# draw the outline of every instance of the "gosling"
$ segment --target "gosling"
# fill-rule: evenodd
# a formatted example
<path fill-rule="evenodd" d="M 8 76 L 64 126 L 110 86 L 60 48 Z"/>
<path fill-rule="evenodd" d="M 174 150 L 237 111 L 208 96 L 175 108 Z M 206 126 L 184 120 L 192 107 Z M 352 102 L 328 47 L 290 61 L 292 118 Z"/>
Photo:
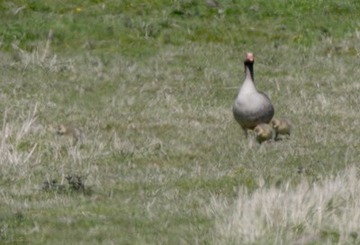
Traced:
<path fill-rule="evenodd" d="M 83 132 L 79 129 L 74 127 L 66 126 L 62 124 L 57 128 L 56 132 L 58 135 L 71 137 L 73 140 L 73 145 L 77 144 L 78 142 L 82 142 L 84 138 L 84 136 Z"/>
<path fill-rule="evenodd" d="M 275 139 L 278 139 L 278 136 L 281 135 L 288 135 L 290 136 L 292 129 L 292 124 L 289 120 L 285 119 L 272 119 L 272 121 L 270 123 L 274 129 L 275 131 Z"/>
<path fill-rule="evenodd" d="M 262 143 L 266 141 L 274 140 L 275 138 L 275 131 L 272 126 L 268 125 L 270 124 L 260 123 L 262 124 L 258 124 L 254 129 L 254 130 L 256 137 L 257 142 L 261 144 Z"/>

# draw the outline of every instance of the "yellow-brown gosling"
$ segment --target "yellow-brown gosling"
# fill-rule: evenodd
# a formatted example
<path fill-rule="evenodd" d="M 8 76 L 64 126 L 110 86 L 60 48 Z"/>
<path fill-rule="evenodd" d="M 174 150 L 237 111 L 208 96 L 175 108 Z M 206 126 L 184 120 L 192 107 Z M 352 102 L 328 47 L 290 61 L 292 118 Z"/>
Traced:
<path fill-rule="evenodd" d="M 254 128 L 254 130 L 256 137 L 257 142 L 261 144 L 262 143 L 266 141 L 273 140 L 275 139 L 275 132 L 271 125 L 263 123 L 262 123 L 258 125 Z"/>
<path fill-rule="evenodd" d="M 272 119 L 271 123 L 270 123 L 274 129 L 276 134 L 275 138 L 277 139 L 279 135 L 288 135 L 290 136 L 292 129 L 292 124 L 289 120 L 285 119 Z"/>
<path fill-rule="evenodd" d="M 79 129 L 74 127 L 66 126 L 62 124 L 60 125 L 59 125 L 56 131 L 56 132 L 58 135 L 62 135 L 67 136 L 73 138 L 73 143 L 74 145 L 80 141 L 80 142 L 83 141 L 84 137 L 84 136 L 83 132 Z"/>

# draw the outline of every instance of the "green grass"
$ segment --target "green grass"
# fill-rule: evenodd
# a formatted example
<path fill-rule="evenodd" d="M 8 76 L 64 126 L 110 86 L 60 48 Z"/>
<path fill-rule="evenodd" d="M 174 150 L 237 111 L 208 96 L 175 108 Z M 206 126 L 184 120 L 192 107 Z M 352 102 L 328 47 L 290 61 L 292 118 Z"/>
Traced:
<path fill-rule="evenodd" d="M 359 21 L 360 4 L 356 1 L 286 1 L 282 0 L 220 1 L 221 9 L 208 8 L 205 1 L 50 1 L 17 1 L 0 2 L 1 19 L 0 32 L 0 167 L 0 244 L 354 244 L 359 243 L 359 215 L 358 150 L 360 129 L 358 88 L 360 40 Z M 275 107 L 277 117 L 287 117 L 294 123 L 294 133 L 288 139 L 259 146 L 252 138 L 245 139 L 231 112 L 232 103 L 243 80 L 243 57 L 247 51 L 254 51 L 256 87 L 270 96 Z M 63 123 L 80 128 L 86 135 L 83 144 L 73 146 L 70 139 L 55 134 L 56 125 Z M 86 190 L 78 190 L 67 180 L 66 176 L 79 176 Z M 52 40 L 47 40 L 50 29 L 53 33 Z"/>

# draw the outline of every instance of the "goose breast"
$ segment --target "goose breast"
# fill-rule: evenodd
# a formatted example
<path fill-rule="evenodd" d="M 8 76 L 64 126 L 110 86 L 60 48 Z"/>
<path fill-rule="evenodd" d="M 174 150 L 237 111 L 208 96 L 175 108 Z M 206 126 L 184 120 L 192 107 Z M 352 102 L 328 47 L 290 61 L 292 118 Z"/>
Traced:
<path fill-rule="evenodd" d="M 263 93 L 259 92 L 252 93 L 241 95 L 240 93 L 234 103 L 233 109 L 233 113 L 236 120 L 243 128 L 247 128 L 252 129 L 260 123 L 269 123 L 274 115 L 274 109 L 269 98 Z"/>

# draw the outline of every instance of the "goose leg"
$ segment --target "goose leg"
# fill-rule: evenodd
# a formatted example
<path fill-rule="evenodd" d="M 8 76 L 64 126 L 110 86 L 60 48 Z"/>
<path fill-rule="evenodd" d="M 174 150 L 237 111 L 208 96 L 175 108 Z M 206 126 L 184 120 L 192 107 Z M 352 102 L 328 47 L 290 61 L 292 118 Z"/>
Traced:
<path fill-rule="evenodd" d="M 275 141 L 279 141 L 284 140 L 280 137 L 280 133 L 278 132 L 276 132 L 275 137 Z"/>
<path fill-rule="evenodd" d="M 245 138 L 248 138 L 248 133 L 246 128 L 242 127 L 241 127 L 245 135 Z"/>

